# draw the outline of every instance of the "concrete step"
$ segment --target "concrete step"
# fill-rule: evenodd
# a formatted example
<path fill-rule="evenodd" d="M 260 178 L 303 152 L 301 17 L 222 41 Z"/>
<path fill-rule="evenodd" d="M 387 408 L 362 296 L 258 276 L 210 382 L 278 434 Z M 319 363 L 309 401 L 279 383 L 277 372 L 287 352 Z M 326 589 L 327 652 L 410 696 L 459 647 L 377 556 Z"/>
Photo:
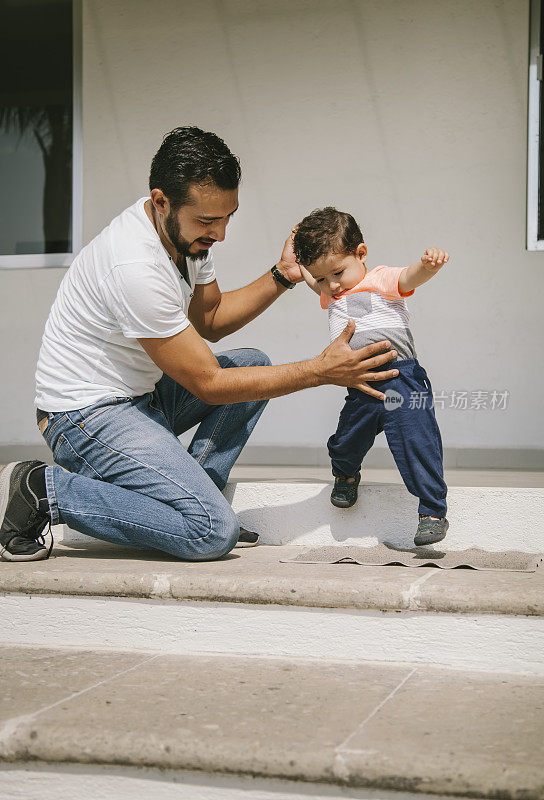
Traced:
<path fill-rule="evenodd" d="M 390 470 L 364 470 L 357 504 L 349 509 L 337 509 L 330 504 L 331 479 L 329 470 L 314 468 L 261 468 L 237 467 L 225 492 L 242 525 L 260 533 L 264 544 L 279 545 L 287 544 L 310 545 L 362 544 L 370 546 L 386 541 L 398 547 L 412 546 L 417 522 L 417 499 L 410 495 L 402 483 L 399 475 Z M 544 477 L 543 473 L 475 472 L 458 470 L 447 472 L 450 529 L 446 540 L 448 549 L 455 551 L 477 546 L 490 551 L 513 550 L 535 553 L 544 552 Z M 59 538 L 65 542 L 82 542 L 88 540 L 84 535 L 66 528 Z"/>
<path fill-rule="evenodd" d="M 329 565 L 280 563 L 301 551 L 301 546 L 264 546 L 234 551 L 219 562 L 184 563 L 163 555 L 111 546 L 95 541 L 91 544 L 57 545 L 50 561 L 0 564 L 0 587 L 4 621 L 0 629 L 0 642 L 9 644 L 150 649 L 188 655 L 201 652 L 354 660 L 404 661 L 544 675 L 544 570 L 522 573 L 395 567 L 362 567 L 350 564 Z"/>
<path fill-rule="evenodd" d="M 429 795 L 515 800 L 540 800 L 544 793 L 543 713 L 544 681 L 538 677 L 441 668 L 407 663 L 387 664 L 207 655 L 178 656 L 139 652 L 11 647 L 0 651 L 0 669 L 4 698 L 0 715 L 0 784 L 2 797 L 46 800 L 72 797 L 235 798 L 371 798 L 406 800 Z M 131 779 L 119 794 L 120 779 Z"/>

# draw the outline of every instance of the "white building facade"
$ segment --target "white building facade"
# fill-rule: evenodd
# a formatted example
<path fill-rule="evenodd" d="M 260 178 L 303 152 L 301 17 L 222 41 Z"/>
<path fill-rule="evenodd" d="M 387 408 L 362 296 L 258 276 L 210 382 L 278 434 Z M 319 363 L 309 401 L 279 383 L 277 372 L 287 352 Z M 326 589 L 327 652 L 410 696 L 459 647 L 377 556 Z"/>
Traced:
<path fill-rule="evenodd" d="M 369 250 L 368 264 L 405 265 L 417 260 L 427 246 L 440 246 L 452 253 L 449 265 L 409 301 L 418 356 L 431 378 L 449 466 L 544 468 L 544 451 L 541 299 L 544 294 L 544 259 L 535 234 L 535 184 L 538 180 L 538 148 L 528 166 L 528 129 L 539 132 L 529 114 L 530 66 L 537 72 L 538 53 L 530 48 L 530 32 L 536 33 L 538 7 L 525 0 L 442 1 L 410 0 L 83 0 L 75 12 L 74 72 L 74 241 L 88 242 L 117 213 L 146 193 L 149 164 L 165 133 L 178 125 L 193 124 L 218 133 L 241 159 L 243 174 L 239 211 L 230 224 L 225 242 L 213 248 L 219 284 L 226 291 L 250 282 L 276 262 L 292 225 L 314 208 L 329 204 L 352 213 L 360 223 Z M 1 405 L 0 460 L 39 452 L 41 444 L 33 413 L 34 372 L 43 326 L 66 266 L 37 267 L 27 257 L 0 256 Z M 325 387 L 271 400 L 243 457 L 253 463 L 326 463 L 325 441 L 335 427 L 344 394 L 341 388 Z M 303 360 L 319 353 L 328 343 L 327 318 L 304 283 L 280 298 L 267 312 L 244 329 L 213 346 L 215 351 L 248 345 L 265 350 L 275 364 Z M 378 439 L 369 463 L 390 463 L 383 436 Z"/>

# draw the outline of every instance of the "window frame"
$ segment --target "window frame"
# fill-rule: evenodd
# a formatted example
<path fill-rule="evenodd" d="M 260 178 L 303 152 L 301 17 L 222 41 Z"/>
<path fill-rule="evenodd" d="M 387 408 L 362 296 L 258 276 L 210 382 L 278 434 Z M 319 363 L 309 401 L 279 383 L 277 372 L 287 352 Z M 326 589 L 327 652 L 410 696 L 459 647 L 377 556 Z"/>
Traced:
<path fill-rule="evenodd" d="M 538 239 L 539 189 L 540 161 L 540 100 L 543 78 L 543 58 L 540 52 L 541 0 L 531 0 L 530 19 L 529 64 L 528 89 L 528 148 L 527 171 L 527 250 L 532 251 L 544 250 L 544 239 Z M 544 203 L 544 197 L 539 201 Z"/>
<path fill-rule="evenodd" d="M 82 247 L 82 209 L 83 205 L 82 190 L 82 34 L 82 0 L 72 0 L 72 10 L 73 94 L 72 98 L 73 108 L 72 165 L 72 252 L 68 253 L 21 254 L 7 255 L 0 254 L 0 269 L 27 269 L 68 267 Z"/>

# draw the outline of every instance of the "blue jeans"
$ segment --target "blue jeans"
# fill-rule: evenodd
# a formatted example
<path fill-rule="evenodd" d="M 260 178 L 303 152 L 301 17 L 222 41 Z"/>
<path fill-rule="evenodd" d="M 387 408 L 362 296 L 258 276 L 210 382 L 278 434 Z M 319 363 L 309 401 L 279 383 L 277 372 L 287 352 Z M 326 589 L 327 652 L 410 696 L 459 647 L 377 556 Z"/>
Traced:
<path fill-rule="evenodd" d="M 443 453 L 441 437 L 434 411 L 432 387 L 425 370 L 416 359 L 406 359 L 387 363 L 382 369 L 398 368 L 400 374 L 396 377 L 373 383 L 375 387 L 385 394 L 388 390 L 396 393 L 397 404 L 390 408 L 384 402 L 351 387 L 340 415 L 337 431 L 327 442 L 334 475 L 354 476 L 360 469 L 363 459 L 374 443 L 376 435 L 383 431 L 400 473 L 409 492 L 419 498 L 419 514 L 445 517 L 447 509 L 447 488 L 443 475 Z"/>
<path fill-rule="evenodd" d="M 237 542 L 239 527 L 236 516 L 221 491 L 226 485 L 230 471 L 263 411 L 268 401 L 243 402 L 226 405 L 207 405 L 165 374 L 152 392 L 138 397 L 107 398 L 80 410 L 49 413 L 43 435 L 54 456 L 56 466 L 46 468 L 47 491 L 53 525 L 63 522 L 77 531 L 113 543 L 163 551 L 182 559 L 194 561 L 216 559 L 229 552 Z M 236 349 L 217 355 L 221 368 L 271 364 L 268 357 L 257 349 Z M 184 448 L 177 436 L 199 423 L 188 450 Z"/>

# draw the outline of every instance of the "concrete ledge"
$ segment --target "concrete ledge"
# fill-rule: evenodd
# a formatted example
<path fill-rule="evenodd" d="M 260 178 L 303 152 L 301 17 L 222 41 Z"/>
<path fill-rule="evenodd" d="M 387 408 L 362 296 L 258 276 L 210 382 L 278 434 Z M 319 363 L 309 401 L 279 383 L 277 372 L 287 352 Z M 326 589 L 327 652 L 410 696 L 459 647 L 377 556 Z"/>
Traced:
<path fill-rule="evenodd" d="M 544 471 L 544 449 L 536 447 L 516 448 L 490 448 L 444 447 L 444 465 L 446 469 L 477 470 L 525 470 Z M 242 452 L 237 463 L 241 465 L 289 466 L 327 467 L 330 471 L 330 461 L 325 447 L 319 446 L 259 445 L 249 443 Z M 38 458 L 48 463 L 52 463 L 51 451 L 39 439 L 35 444 L 13 443 L 0 444 L 0 463 Z M 393 458 L 387 447 L 374 446 L 365 458 L 365 469 L 396 469 Z"/>
<path fill-rule="evenodd" d="M 487 448 L 451 447 L 445 446 L 444 451 L 444 469 L 521 470 L 544 470 L 544 448 Z M 265 465 L 278 465 L 325 466 L 330 469 L 330 462 L 326 447 L 311 446 L 265 445 L 253 445 L 249 443 L 240 456 L 238 464 Z M 374 446 L 365 458 L 364 466 L 371 469 L 396 468 L 393 457 L 388 447 Z"/>
<path fill-rule="evenodd" d="M 254 777 L 249 775 L 232 775 L 159 768 L 87 764 L 31 762 L 0 763 L 0 792 L 4 800 L 88 800 L 201 800 L 421 800 L 421 794 L 357 788 L 320 783 Z M 425 794 L 425 800 L 442 800 L 443 796 Z"/>
<path fill-rule="evenodd" d="M 465 669 L 503 671 L 544 676 L 544 619 L 536 617 L 493 615 L 441 614 L 426 612 L 307 608 L 289 606 L 81 596 L 9 594 L 2 597 L 3 624 L 0 630 L 0 642 L 10 645 L 32 645 L 40 647 L 77 647 L 140 650 L 187 655 L 210 653 L 361 662 L 376 661 L 390 663 L 405 661 L 421 664 L 435 664 Z"/>
<path fill-rule="evenodd" d="M 346 660 L 409 661 L 458 667 L 544 675 L 544 573 L 488 573 L 460 570 L 445 572 L 439 569 L 391 567 L 366 568 L 348 564 L 332 565 L 280 564 L 278 558 L 298 550 L 292 547 L 260 547 L 236 552 L 218 562 L 188 563 L 136 551 L 120 551 L 110 546 L 97 551 L 59 547 L 48 562 L 0 565 L 0 585 L 4 623 L 0 630 L 0 642 L 7 644 L 148 649 L 165 653 L 191 654 L 209 652 Z"/>
<path fill-rule="evenodd" d="M 544 765 L 541 706 L 544 701 L 544 680 L 537 678 L 398 664 L 358 664 L 221 656 L 154 656 L 142 653 L 4 648 L 1 653 L 2 685 L 8 690 L 0 718 L 0 759 L 6 762 L 103 764 L 222 773 L 392 791 L 509 800 L 540 800 L 544 791 Z"/>
<path fill-rule="evenodd" d="M 348 564 L 319 565 L 280 563 L 280 559 L 289 557 L 304 549 L 299 546 L 262 546 L 246 549 L 236 549 L 222 560 L 211 562 L 182 562 L 165 555 L 117 547 L 89 539 L 88 543 L 70 546 L 57 545 L 48 561 L 13 563 L 0 562 L 0 592 L 12 593 L 78 595 L 173 599 L 178 600 L 336 608 L 478 614 L 544 616 L 544 570 L 533 573 L 484 572 L 462 569 L 447 571 L 429 568 L 383 567 L 364 567 Z"/>
<path fill-rule="evenodd" d="M 418 501 L 401 484 L 361 485 L 357 504 L 350 509 L 338 509 L 330 504 L 330 483 L 307 482 L 303 483 L 284 482 L 249 481 L 230 484 L 225 492 L 243 527 L 261 532 L 264 544 L 335 545 L 344 543 L 373 545 L 385 541 L 400 547 L 412 547 L 417 521 Z M 510 549 L 536 553 L 544 552 L 544 489 L 512 487 L 454 487 L 448 490 L 448 518 L 451 526 L 443 546 L 451 550 L 461 550 L 472 547 L 495 551 Z"/>

